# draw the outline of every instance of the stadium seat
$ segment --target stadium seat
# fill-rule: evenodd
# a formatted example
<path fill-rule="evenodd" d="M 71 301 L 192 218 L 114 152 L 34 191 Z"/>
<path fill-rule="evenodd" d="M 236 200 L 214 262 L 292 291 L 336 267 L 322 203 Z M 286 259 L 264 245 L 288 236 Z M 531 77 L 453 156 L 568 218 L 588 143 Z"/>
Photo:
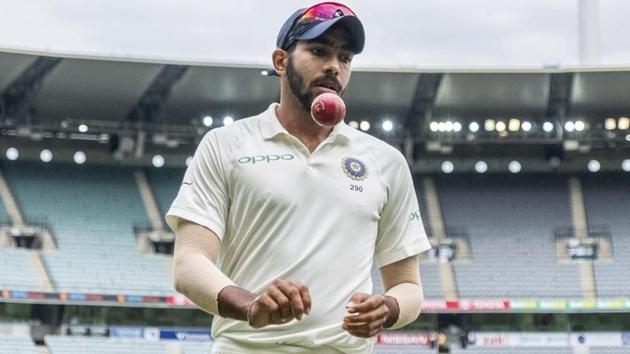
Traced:
<path fill-rule="evenodd" d="M 102 354 L 169 354 L 173 353 L 190 354 L 206 354 L 210 353 L 212 346 L 212 342 L 186 342 L 159 340 L 150 340 L 138 338 L 109 338 L 60 336 L 50 335 L 45 337 L 45 342 L 51 354 L 74 354 L 79 353 Z"/>
<path fill-rule="evenodd" d="M 465 349 L 455 347 L 451 349 L 451 353 L 456 354 L 573 354 L 571 347 L 469 347 Z"/>
<path fill-rule="evenodd" d="M 212 342 L 195 342 L 190 341 L 190 342 L 180 342 L 181 350 L 181 354 L 207 354 L 211 353 L 212 346 Z"/>
<path fill-rule="evenodd" d="M 555 298 L 576 298 L 581 296 L 578 264 L 560 263 L 556 260 L 555 240 L 553 231 L 556 226 L 571 226 L 569 197 L 566 178 L 562 176 L 510 175 L 449 175 L 436 178 L 446 228 L 463 229 L 468 233 L 472 254 L 472 262 L 456 261 L 454 267 L 460 298 L 526 298 L 530 297 Z"/>
<path fill-rule="evenodd" d="M 29 260 L 29 250 L 17 249 L 0 249 L 0 289 L 11 289 L 17 291 L 41 291 L 42 289 L 41 285 L 36 277 L 34 269 Z"/>
<path fill-rule="evenodd" d="M 0 354 L 37 354 L 38 352 L 36 347 L 34 343 L 30 337 L 26 336 L 12 336 L 0 334 Z"/>
<path fill-rule="evenodd" d="M 630 350 L 626 347 L 590 347 L 589 349 L 589 353 L 592 354 L 627 354 Z"/>
<path fill-rule="evenodd" d="M 0 225 L 4 224 L 9 225 L 11 224 L 10 216 L 4 206 L 4 202 L 0 202 Z"/>
<path fill-rule="evenodd" d="M 409 345 L 376 345 L 374 348 L 373 354 L 432 354 L 437 353 L 437 349 L 426 348 L 417 346 Z"/>
<path fill-rule="evenodd" d="M 150 169 L 145 170 L 146 176 L 162 216 L 162 221 L 164 224 L 164 217 L 166 214 L 177 194 L 181 185 L 185 171 L 185 169 L 171 168 L 163 168 L 158 170 Z"/>
<path fill-rule="evenodd" d="M 46 164 L 30 162 L 11 162 L 4 166 L 5 176 L 20 206 L 27 222 L 45 220 L 53 232 L 58 249 L 51 251 L 43 251 L 43 259 L 54 287 L 58 290 L 70 292 L 121 293 L 144 295 L 165 295 L 174 294 L 170 272 L 161 256 L 141 256 L 134 237 L 134 226 L 146 227 L 149 223 L 143 204 L 133 177 L 133 169 L 124 167 L 75 165 L 71 164 Z"/>
<path fill-rule="evenodd" d="M 590 226 L 602 226 L 609 230 L 613 248 L 613 261 L 595 261 L 594 267 L 597 291 L 599 297 L 611 297 L 630 296 L 630 279 L 627 274 L 630 270 L 630 258 L 626 256 L 630 251 L 630 199 L 630 176 L 617 174 L 604 174 L 600 175 L 585 176 L 582 178 L 584 194 L 584 199 L 588 222 Z"/>

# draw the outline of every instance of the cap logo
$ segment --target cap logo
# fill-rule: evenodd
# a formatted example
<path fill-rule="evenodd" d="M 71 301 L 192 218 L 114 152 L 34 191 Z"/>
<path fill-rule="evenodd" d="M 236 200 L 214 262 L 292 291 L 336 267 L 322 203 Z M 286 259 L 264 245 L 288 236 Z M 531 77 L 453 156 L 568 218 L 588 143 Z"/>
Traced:
<path fill-rule="evenodd" d="M 346 157 L 342 159 L 342 169 L 345 174 L 350 178 L 354 180 L 359 181 L 366 179 L 368 175 L 368 170 L 364 162 L 358 159 L 350 157 Z"/>

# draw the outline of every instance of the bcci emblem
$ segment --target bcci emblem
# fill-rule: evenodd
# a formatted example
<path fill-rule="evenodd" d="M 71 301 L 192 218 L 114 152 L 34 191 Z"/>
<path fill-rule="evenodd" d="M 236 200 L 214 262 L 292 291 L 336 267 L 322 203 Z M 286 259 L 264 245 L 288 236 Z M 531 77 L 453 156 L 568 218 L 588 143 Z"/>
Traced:
<path fill-rule="evenodd" d="M 342 168 L 345 174 L 350 178 L 357 181 L 363 180 L 368 177 L 368 172 L 367 168 L 363 162 L 355 158 L 346 157 L 342 159 Z"/>

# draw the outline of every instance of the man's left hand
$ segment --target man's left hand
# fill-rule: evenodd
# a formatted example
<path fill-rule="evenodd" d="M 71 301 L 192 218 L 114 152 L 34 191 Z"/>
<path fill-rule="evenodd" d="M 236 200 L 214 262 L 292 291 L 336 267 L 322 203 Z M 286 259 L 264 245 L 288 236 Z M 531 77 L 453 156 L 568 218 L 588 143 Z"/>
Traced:
<path fill-rule="evenodd" d="M 348 307 L 349 314 L 343 318 L 342 328 L 351 334 L 358 337 L 367 338 L 371 337 L 381 332 L 386 323 L 396 322 L 390 318 L 393 312 L 390 308 L 393 304 L 388 304 L 388 299 L 382 294 L 377 294 L 355 293 L 351 298 Z M 398 306 L 396 305 L 394 299 L 394 306 Z"/>

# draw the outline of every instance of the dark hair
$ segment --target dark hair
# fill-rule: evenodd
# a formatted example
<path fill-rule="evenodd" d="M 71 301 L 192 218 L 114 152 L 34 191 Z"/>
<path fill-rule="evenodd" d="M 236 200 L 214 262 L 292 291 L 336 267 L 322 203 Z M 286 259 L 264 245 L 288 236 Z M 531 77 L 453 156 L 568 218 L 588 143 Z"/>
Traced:
<path fill-rule="evenodd" d="M 297 41 L 293 43 L 285 50 L 290 54 L 292 54 L 295 50 L 297 46 L 298 41 L 297 43 Z"/>

